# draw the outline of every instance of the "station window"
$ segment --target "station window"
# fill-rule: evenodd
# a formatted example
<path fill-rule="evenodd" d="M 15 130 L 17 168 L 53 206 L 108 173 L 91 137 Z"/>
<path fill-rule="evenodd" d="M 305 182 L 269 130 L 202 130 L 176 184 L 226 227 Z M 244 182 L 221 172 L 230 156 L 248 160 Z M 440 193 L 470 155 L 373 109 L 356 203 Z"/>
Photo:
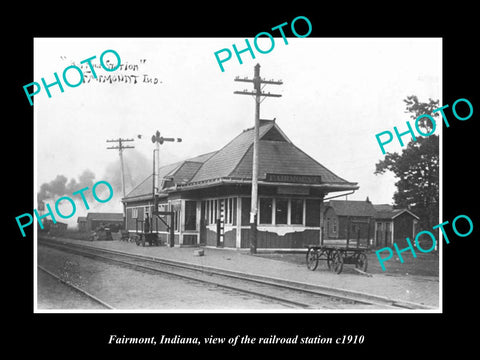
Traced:
<path fill-rule="evenodd" d="M 206 225 L 207 224 L 209 224 L 209 220 L 208 216 L 210 213 L 210 201 L 206 200 L 208 201 L 204 201 L 202 207 L 203 205 L 203 212 Z"/>
<path fill-rule="evenodd" d="M 235 225 L 237 224 L 237 198 L 233 198 L 232 209 L 232 224 Z"/>
<path fill-rule="evenodd" d="M 215 224 L 217 217 L 218 200 L 209 200 L 209 223 L 211 224 Z"/>
<path fill-rule="evenodd" d="M 210 211 L 209 222 L 210 224 L 213 223 L 214 213 L 214 201 L 212 200 L 208 201 L 210 202 Z"/>
<path fill-rule="evenodd" d="M 270 198 L 260 198 L 260 220 L 259 218 L 260 224 L 272 224 L 272 214 L 273 200 Z"/>
<path fill-rule="evenodd" d="M 133 219 L 139 218 L 138 217 L 138 208 L 132 208 L 131 211 L 132 215 L 131 215 Z"/>
<path fill-rule="evenodd" d="M 320 227 L 320 200 L 289 199 L 287 198 L 267 198 L 261 197 L 259 200 L 259 215 L 258 223 L 264 225 L 272 224 L 279 225 L 302 225 Z M 242 217 L 241 215 L 242 225 L 249 225 L 250 217 L 250 198 L 242 198 Z"/>
<path fill-rule="evenodd" d="M 225 222 L 228 224 L 235 224 L 236 222 L 236 198 L 228 198 L 224 201 L 226 201 L 226 218 Z"/>
<path fill-rule="evenodd" d="M 292 199 L 291 202 L 291 224 L 303 224 L 303 200 L 299 199 Z"/>
<path fill-rule="evenodd" d="M 241 201 L 241 210 L 242 208 L 241 217 L 241 225 L 249 225 L 250 223 L 250 217 L 251 203 L 251 199 L 249 198 L 242 198 Z"/>
<path fill-rule="evenodd" d="M 288 200 L 286 199 L 276 199 L 275 215 L 276 219 L 276 224 L 287 224 L 288 218 Z"/>
<path fill-rule="evenodd" d="M 180 210 L 175 210 L 174 213 L 174 229 L 175 231 L 179 231 L 179 224 Z"/>
<path fill-rule="evenodd" d="M 229 198 L 225 201 L 227 201 L 227 207 L 226 205 L 227 211 L 226 223 L 231 224 L 232 224 L 233 218 L 233 198 Z"/>
<path fill-rule="evenodd" d="M 185 230 L 196 230 L 196 201 L 185 201 Z"/>

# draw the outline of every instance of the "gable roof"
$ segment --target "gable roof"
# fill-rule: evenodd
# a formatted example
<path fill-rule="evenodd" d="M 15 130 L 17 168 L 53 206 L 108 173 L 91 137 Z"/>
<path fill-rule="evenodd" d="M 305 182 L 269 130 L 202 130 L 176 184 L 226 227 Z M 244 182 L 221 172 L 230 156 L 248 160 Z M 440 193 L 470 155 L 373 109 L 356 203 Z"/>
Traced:
<path fill-rule="evenodd" d="M 237 166 L 241 163 L 249 149 L 253 146 L 254 134 L 253 128 L 245 130 L 207 160 L 202 167 L 191 180 L 191 182 L 197 182 L 231 176 Z M 265 123 L 259 127 L 259 137 L 261 138 L 273 127 L 273 123 L 269 124 Z"/>
<path fill-rule="evenodd" d="M 184 183 L 189 181 L 197 172 L 205 161 L 217 152 L 211 152 L 209 153 L 203 154 L 190 159 L 162 166 L 159 170 L 160 179 L 164 179 L 162 188 L 170 186 L 176 183 Z M 153 174 L 151 174 L 128 193 L 125 197 L 131 200 L 136 200 L 151 199 L 153 194 Z M 170 180 L 164 180 L 166 179 L 172 179 Z"/>
<path fill-rule="evenodd" d="M 252 175 L 254 128 L 250 128 L 245 130 L 219 150 L 180 162 L 165 166 L 160 169 L 160 175 L 162 179 L 166 177 L 171 179 L 164 182 L 163 190 L 174 189 L 178 190 L 195 188 L 228 182 L 251 183 Z M 358 189 L 357 183 L 351 183 L 333 173 L 293 144 L 274 121 L 268 120 L 261 120 L 259 130 L 259 183 L 266 183 L 267 174 L 281 174 L 311 176 L 320 177 L 321 183 L 310 186 L 322 187 L 330 191 L 353 190 Z M 152 174 L 124 198 L 141 200 L 147 196 L 152 197 Z"/>
<path fill-rule="evenodd" d="M 346 187 L 346 190 L 358 188 L 355 183 L 350 183 L 336 175 L 293 144 L 274 121 L 262 121 L 259 128 L 259 181 L 265 180 L 268 173 L 298 175 L 320 176 L 323 184 L 335 184 Z M 254 128 L 245 130 L 206 161 L 187 186 L 195 183 L 224 178 L 237 179 L 252 179 L 252 173 Z"/>
<path fill-rule="evenodd" d="M 375 213 L 376 211 L 375 218 L 378 219 L 394 219 L 404 213 L 407 213 L 419 220 L 419 217 L 413 213 L 409 210 L 404 208 L 402 209 L 394 209 L 392 205 L 384 204 L 377 204 L 379 205 L 374 205 Z"/>
<path fill-rule="evenodd" d="M 375 217 L 375 210 L 373 206 L 370 202 L 365 201 L 349 200 L 331 200 L 327 202 L 326 201 L 325 205 L 334 209 L 336 216 L 356 216 Z"/>

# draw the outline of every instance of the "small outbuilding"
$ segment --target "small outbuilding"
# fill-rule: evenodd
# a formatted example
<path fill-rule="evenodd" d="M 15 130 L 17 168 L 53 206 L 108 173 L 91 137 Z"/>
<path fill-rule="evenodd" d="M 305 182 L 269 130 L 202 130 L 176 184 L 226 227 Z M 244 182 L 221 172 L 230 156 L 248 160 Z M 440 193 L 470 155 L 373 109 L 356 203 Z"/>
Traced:
<path fill-rule="evenodd" d="M 112 227 L 117 227 L 118 230 L 123 228 L 124 221 L 122 213 L 107 213 L 93 212 L 89 212 L 86 217 L 86 223 L 85 227 L 86 231 L 93 231 L 101 226 Z"/>
<path fill-rule="evenodd" d="M 370 245 L 374 247 L 392 247 L 394 242 L 400 247 L 404 247 L 408 245 L 405 239 L 410 238 L 412 242 L 418 231 L 418 225 L 419 217 L 407 209 L 394 209 L 392 205 L 384 204 L 373 205 L 368 198 L 364 201 L 350 200 L 332 200 L 325 202 L 323 210 L 323 217 L 324 219 L 322 231 L 325 243 L 344 243 L 348 241 L 350 245 L 355 246 L 357 241 L 362 245 Z"/>
<path fill-rule="evenodd" d="M 411 240 L 412 244 L 415 237 L 418 231 L 418 225 L 419 217 L 407 209 L 394 209 L 392 205 L 384 204 L 377 205 L 374 205 L 375 211 L 375 247 L 381 247 L 392 246 L 394 242 L 400 247 L 404 247 L 408 245 L 406 241 L 407 236 Z"/>
<path fill-rule="evenodd" d="M 324 219 L 323 236 L 325 243 L 332 242 L 335 240 L 341 240 L 342 242 L 351 241 L 356 243 L 358 240 L 364 246 L 371 244 L 374 236 L 374 225 L 375 209 L 369 200 L 364 201 L 352 200 L 332 200 L 325 202 L 324 213 Z"/>
<path fill-rule="evenodd" d="M 82 232 L 86 232 L 87 230 L 87 217 L 81 216 L 80 215 L 77 219 L 78 229 L 78 231 Z"/>

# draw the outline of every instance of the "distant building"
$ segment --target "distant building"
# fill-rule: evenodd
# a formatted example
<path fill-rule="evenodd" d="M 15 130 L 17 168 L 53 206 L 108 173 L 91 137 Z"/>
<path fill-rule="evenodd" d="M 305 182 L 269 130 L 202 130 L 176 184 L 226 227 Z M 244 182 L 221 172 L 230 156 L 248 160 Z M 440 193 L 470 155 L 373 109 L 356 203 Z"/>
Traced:
<path fill-rule="evenodd" d="M 158 211 L 174 211 L 174 239 L 176 246 L 203 245 L 216 247 L 249 248 L 253 146 L 254 132 L 251 128 L 245 130 L 219 150 L 161 167 L 159 173 L 162 180 L 158 194 Z M 322 218 L 321 205 L 327 193 L 359 189 L 357 184 L 345 180 L 333 173 L 293 144 L 274 121 L 261 120 L 259 130 L 259 154 L 257 238 L 257 248 L 301 248 L 307 245 L 320 243 Z M 162 242 L 167 242 L 168 234 L 166 225 L 157 216 L 151 217 L 154 210 L 153 176 L 149 176 L 122 199 L 126 207 L 126 225 L 128 231 L 133 232 L 142 228 L 147 213 L 151 221 L 151 231 L 158 233 Z"/>
<path fill-rule="evenodd" d="M 418 225 L 419 217 L 407 209 L 393 209 L 393 206 L 386 204 L 382 204 L 380 205 L 374 205 L 375 211 L 375 244 L 377 247 L 392 246 L 394 242 L 400 247 L 408 245 L 405 239 L 410 238 L 412 244 L 414 243 L 414 239 L 418 231 Z"/>
<path fill-rule="evenodd" d="M 37 223 L 39 233 L 40 232 L 47 233 L 51 235 L 59 235 L 64 233 L 67 230 L 68 224 L 57 221 L 54 224 L 53 220 L 49 219 L 42 219 L 43 230 L 42 228 L 41 228 L 39 223 Z"/>
<path fill-rule="evenodd" d="M 87 231 L 87 217 L 80 216 L 77 218 L 78 230 L 78 231 L 85 232 Z"/>
<path fill-rule="evenodd" d="M 360 244 L 364 246 L 371 245 L 374 234 L 374 224 L 375 210 L 370 201 L 342 200 L 331 200 L 325 203 L 323 230 L 324 238 L 326 243 L 330 240 L 351 240 L 355 241 L 360 240 Z"/>
<path fill-rule="evenodd" d="M 123 228 L 123 213 L 107 213 L 93 212 L 89 212 L 86 217 L 86 221 L 85 228 L 86 231 L 95 231 L 98 227 L 103 226 L 111 227 L 113 225 L 116 227 Z"/>
<path fill-rule="evenodd" d="M 414 239 L 418 231 L 418 225 L 419 217 L 407 209 L 394 209 L 392 205 L 383 204 L 377 205 L 372 204 L 368 199 L 366 201 L 348 200 L 333 200 L 325 202 L 323 213 L 323 236 L 325 244 L 334 243 L 344 242 L 348 239 L 353 245 L 359 239 L 361 245 L 370 245 L 376 247 L 392 246 L 394 242 L 399 246 L 406 246 L 406 238 Z"/>

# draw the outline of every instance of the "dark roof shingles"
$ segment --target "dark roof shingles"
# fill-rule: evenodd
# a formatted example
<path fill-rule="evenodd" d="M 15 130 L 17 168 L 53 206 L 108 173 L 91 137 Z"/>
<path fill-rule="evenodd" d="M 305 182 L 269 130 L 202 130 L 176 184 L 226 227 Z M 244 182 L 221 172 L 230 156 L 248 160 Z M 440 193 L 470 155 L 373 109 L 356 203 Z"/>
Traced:
<path fill-rule="evenodd" d="M 360 216 L 375 217 L 375 210 L 373 206 L 370 202 L 365 201 L 347 200 L 331 200 L 325 205 L 333 208 L 337 216 Z"/>
<path fill-rule="evenodd" d="M 252 179 L 252 166 L 253 142 L 254 132 L 252 127 L 241 133 L 218 151 L 205 154 L 180 162 L 165 166 L 160 169 L 160 177 L 173 176 L 175 183 L 192 183 L 230 177 L 248 179 Z M 357 183 L 350 183 L 336 175 L 298 148 L 287 139 L 279 141 L 282 132 L 275 122 L 263 122 L 259 129 L 260 139 L 271 131 L 275 130 L 275 140 L 260 140 L 259 145 L 259 178 L 265 178 L 267 173 L 321 176 L 322 183 L 329 183 L 355 186 Z M 152 192 L 151 174 L 146 180 L 131 191 L 125 198 L 133 198 L 145 195 Z"/>

